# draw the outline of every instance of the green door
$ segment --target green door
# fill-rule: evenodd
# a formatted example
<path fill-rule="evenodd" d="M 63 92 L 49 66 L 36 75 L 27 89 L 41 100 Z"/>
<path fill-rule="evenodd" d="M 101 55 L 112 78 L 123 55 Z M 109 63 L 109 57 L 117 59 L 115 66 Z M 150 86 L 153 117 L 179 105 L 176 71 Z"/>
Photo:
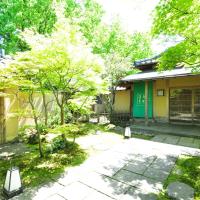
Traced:
<path fill-rule="evenodd" d="M 134 83 L 133 100 L 133 117 L 144 118 L 145 116 L 145 82 L 137 82 L 135 83 Z M 151 118 L 152 118 L 153 114 L 153 82 L 151 81 L 149 81 L 148 92 L 148 117 Z"/>

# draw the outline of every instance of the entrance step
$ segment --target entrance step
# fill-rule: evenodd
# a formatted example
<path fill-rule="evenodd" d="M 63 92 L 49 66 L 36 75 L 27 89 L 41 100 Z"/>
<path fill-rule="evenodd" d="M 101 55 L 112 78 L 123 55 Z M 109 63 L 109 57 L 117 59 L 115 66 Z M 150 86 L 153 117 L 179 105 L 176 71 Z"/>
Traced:
<path fill-rule="evenodd" d="M 159 123 L 150 123 L 148 126 L 143 123 L 138 123 L 131 125 L 131 129 L 132 133 L 147 134 L 152 134 L 156 135 L 159 134 L 172 135 L 183 136 L 187 136 L 191 137 L 200 138 L 200 127 L 198 126 L 190 125 L 192 126 L 186 125 L 169 124 Z"/>

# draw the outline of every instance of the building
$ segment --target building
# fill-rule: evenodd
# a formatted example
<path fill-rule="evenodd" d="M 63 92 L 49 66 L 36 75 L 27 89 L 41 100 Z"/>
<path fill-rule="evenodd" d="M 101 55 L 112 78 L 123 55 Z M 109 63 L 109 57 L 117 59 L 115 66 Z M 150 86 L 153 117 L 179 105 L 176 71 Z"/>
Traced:
<path fill-rule="evenodd" d="M 16 97 L 17 99 L 16 92 L 17 90 L 13 88 L 6 88 L 0 90 L 0 144 L 4 143 L 7 141 L 13 140 L 17 135 L 18 129 L 18 118 L 16 115 L 16 109 L 18 105 L 17 104 Z M 7 67 L 7 66 L 11 60 L 9 57 L 1 57 L 0 55 L 0 70 L 1 70 Z"/>
<path fill-rule="evenodd" d="M 132 120 L 144 120 L 147 124 L 149 121 L 166 122 L 175 122 L 199 124 L 200 120 L 200 74 L 192 74 L 191 68 L 178 67 L 172 70 L 168 71 L 158 72 L 155 68 L 157 64 L 157 58 L 155 57 L 151 59 L 146 59 L 135 62 L 135 67 L 141 71 L 139 73 L 127 76 L 122 79 L 122 85 L 124 85 L 126 89 L 117 93 L 116 96 L 115 108 L 116 112 L 129 112 Z"/>

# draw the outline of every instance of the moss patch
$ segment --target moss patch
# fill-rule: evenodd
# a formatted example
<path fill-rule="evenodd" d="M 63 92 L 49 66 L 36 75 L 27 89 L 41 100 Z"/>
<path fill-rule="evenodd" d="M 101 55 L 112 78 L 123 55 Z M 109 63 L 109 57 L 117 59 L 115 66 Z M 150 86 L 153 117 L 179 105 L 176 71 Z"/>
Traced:
<path fill-rule="evenodd" d="M 28 187 L 32 187 L 37 186 L 41 184 L 46 183 L 50 181 L 55 177 L 56 177 L 64 171 L 66 167 L 78 165 L 82 163 L 87 157 L 87 154 L 81 149 L 80 149 L 78 145 L 73 145 L 73 146 L 68 153 L 64 153 L 62 150 L 52 154 L 47 155 L 46 157 L 42 158 L 39 157 L 39 153 L 37 147 L 29 144 L 29 148 L 31 145 L 32 151 L 23 155 L 13 158 L 11 162 L 12 166 L 16 166 L 19 167 L 23 184 L 23 186 Z M 10 162 L 6 160 L 0 160 L 0 185 L 2 186 L 5 179 L 7 169 L 10 167 Z"/>

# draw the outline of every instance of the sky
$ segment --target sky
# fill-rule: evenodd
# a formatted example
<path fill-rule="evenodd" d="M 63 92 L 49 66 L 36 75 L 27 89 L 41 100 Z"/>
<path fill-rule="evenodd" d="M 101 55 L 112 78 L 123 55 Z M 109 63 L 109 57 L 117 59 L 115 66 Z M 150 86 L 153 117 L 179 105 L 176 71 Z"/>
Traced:
<path fill-rule="evenodd" d="M 104 21 L 107 23 L 111 23 L 114 18 L 117 17 L 119 18 L 122 24 L 123 29 L 131 33 L 132 33 L 136 31 L 142 32 L 146 32 L 150 31 L 152 23 L 152 13 L 157 4 L 158 4 L 159 0 L 95 0 L 102 5 L 105 11 Z M 172 45 L 172 41 L 165 41 L 164 38 L 160 38 L 162 39 L 157 39 L 152 41 L 152 48 L 154 52 L 154 54 L 158 54 L 166 49 L 167 47 Z"/>
<path fill-rule="evenodd" d="M 152 19 L 151 14 L 153 10 L 159 1 L 160 0 L 96 0 L 97 2 L 101 4 L 106 12 L 105 15 L 104 19 L 107 23 L 111 22 L 114 17 L 118 16 L 122 23 L 124 29 L 127 31 L 131 32 L 138 31 L 142 32 L 149 31 L 152 23 Z"/>

